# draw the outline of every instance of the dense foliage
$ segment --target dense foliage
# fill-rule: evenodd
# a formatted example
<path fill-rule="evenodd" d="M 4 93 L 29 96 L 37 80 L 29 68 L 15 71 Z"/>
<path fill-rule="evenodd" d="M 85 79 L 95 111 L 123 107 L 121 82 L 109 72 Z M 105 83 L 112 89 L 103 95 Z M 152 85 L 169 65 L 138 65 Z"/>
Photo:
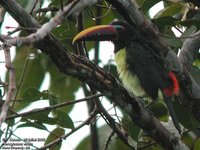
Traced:
<path fill-rule="evenodd" d="M 77 104 L 73 103 L 77 98 L 77 92 L 83 89 L 85 98 L 98 92 L 76 78 L 62 74 L 46 55 L 32 45 L 20 46 L 16 48 L 16 53 L 12 62 L 16 73 L 16 81 L 17 87 L 6 122 L 4 130 L 0 132 L 0 137 L 6 139 L 8 143 L 10 138 L 21 139 L 20 135 L 15 136 L 15 132 L 20 129 L 31 127 L 29 130 L 35 128 L 46 131 L 49 135 L 45 139 L 44 145 L 53 142 L 57 138 L 67 134 L 66 138 L 71 138 L 71 134 L 79 129 L 72 116 L 68 114 L 73 110 L 75 105 L 82 105 L 82 103 Z M 162 37 L 174 52 L 178 54 L 185 40 L 192 37 L 192 34 L 198 31 L 200 27 L 200 10 L 198 6 L 200 2 L 175 0 L 136 0 L 140 9 L 158 28 Z M 94 54 L 94 58 L 89 60 L 99 65 L 105 70 L 117 77 L 115 64 L 112 59 L 107 61 L 108 63 L 102 63 L 103 55 L 99 55 L 103 49 L 99 49 L 99 43 L 87 43 L 84 47 L 72 45 L 72 39 L 78 32 L 84 28 L 90 27 L 99 24 L 107 24 L 116 18 L 123 19 L 113 6 L 109 5 L 107 1 L 102 0 L 96 4 L 84 10 L 78 18 L 72 16 L 55 28 L 52 32 L 71 53 L 79 53 L 84 48 L 84 53 Z M 96 125 L 99 119 L 103 117 L 102 113 L 97 113 L 88 123 L 85 117 L 82 121 L 86 124 L 91 124 L 91 134 L 87 137 L 83 139 L 77 147 L 77 149 L 89 149 L 93 142 L 93 149 L 96 145 L 96 149 L 131 149 L 124 143 L 113 133 L 111 127 L 106 124 L 100 127 Z M 180 137 L 183 142 L 190 148 L 196 150 L 200 150 L 200 132 L 199 128 L 200 124 L 185 107 L 181 105 L 177 95 L 174 102 L 175 110 L 179 121 L 183 128 L 183 133 Z M 132 141 L 129 143 L 140 149 L 156 150 L 163 149 L 135 124 L 130 119 L 121 109 L 122 115 L 118 116 L 118 113 L 114 111 L 114 115 L 110 114 L 124 131 L 129 134 Z M 17 0 L 41 25 L 49 21 L 55 15 L 57 11 L 71 2 L 70 0 L 45 0 L 39 1 Z M 149 106 L 149 101 L 148 97 L 144 97 L 144 102 L 159 120 L 172 132 L 177 133 L 172 124 L 166 107 L 161 98 L 157 101 Z M 200 84 L 200 56 L 198 52 L 194 61 L 189 70 L 196 81 Z M 85 99 L 87 102 L 88 114 L 92 113 L 95 108 L 99 106 L 91 100 Z M 7 87 L 3 83 L 9 82 L 7 77 L 1 84 L 1 99 L 4 100 L 6 96 L 5 92 Z M 48 88 L 44 90 L 40 90 L 47 76 L 49 77 Z M 18 36 L 27 36 L 26 29 L 21 28 Z M 110 113 L 110 107 L 114 110 L 118 107 L 111 103 L 106 109 Z M 57 146 L 51 149 L 61 149 L 61 144 L 67 141 L 61 140 Z M 38 107 L 32 104 L 39 101 L 40 109 Z M 14 33 L 11 27 L 8 34 L 12 35 Z M 31 149 L 39 148 L 35 144 Z M 24 116 L 19 113 L 25 110 Z M 0 143 L 1 149 L 5 144 Z M 44 102 L 46 107 L 41 107 Z M 80 113 L 75 115 L 79 115 L 83 112 L 76 111 Z M 12 27 L 12 24 L 5 25 Z M 1 31 L 6 27 L 2 26 Z M 51 132 L 48 128 L 53 129 Z M 154 17 L 151 13 L 155 13 Z M 58 105 L 62 103 L 62 107 Z M 170 125 L 166 125 L 167 121 Z M 1 26 L 5 21 L 4 19 Z"/>

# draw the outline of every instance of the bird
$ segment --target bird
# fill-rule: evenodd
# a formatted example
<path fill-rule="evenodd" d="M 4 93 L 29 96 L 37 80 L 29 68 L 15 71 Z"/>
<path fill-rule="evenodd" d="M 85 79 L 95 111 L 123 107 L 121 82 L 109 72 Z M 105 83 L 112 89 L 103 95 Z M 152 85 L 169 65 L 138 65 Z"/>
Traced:
<path fill-rule="evenodd" d="M 179 84 L 175 74 L 170 68 L 170 66 L 161 52 L 160 47 L 148 37 L 148 35 L 144 33 L 144 31 L 135 25 L 128 23 L 124 21 L 118 20 L 106 25 L 100 25 L 91 27 L 82 31 L 75 36 L 73 40 L 73 44 L 79 41 L 111 41 L 114 45 L 114 59 L 116 64 L 119 77 L 122 82 L 124 87 L 131 93 L 137 96 L 142 96 L 147 95 L 153 100 L 157 100 L 159 91 L 161 91 L 165 103 L 168 108 L 170 116 L 171 116 L 174 124 L 179 133 L 181 133 L 181 129 L 176 115 L 172 104 L 172 100 L 174 95 L 178 95 L 179 91 Z"/>

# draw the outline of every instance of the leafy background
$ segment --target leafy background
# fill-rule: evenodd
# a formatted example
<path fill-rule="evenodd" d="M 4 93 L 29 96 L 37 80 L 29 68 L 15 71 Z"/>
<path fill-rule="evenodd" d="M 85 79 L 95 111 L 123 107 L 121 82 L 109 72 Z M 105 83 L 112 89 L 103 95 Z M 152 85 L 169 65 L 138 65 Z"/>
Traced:
<path fill-rule="evenodd" d="M 30 46 L 17 47 L 13 62 L 16 72 L 16 77 L 18 85 L 18 90 L 15 97 L 15 101 L 13 105 L 13 110 L 20 112 L 27 108 L 36 109 L 38 106 L 31 105 L 39 100 L 41 105 L 44 103 L 51 106 L 68 101 L 75 100 L 77 92 L 83 89 L 83 83 L 73 77 L 63 75 L 48 58 L 39 50 L 30 45 Z M 169 1 L 167 0 L 136 0 L 141 9 L 147 17 L 151 18 L 152 20 L 159 29 L 163 39 L 167 42 L 177 54 L 185 39 L 200 28 L 200 12 L 193 4 L 182 1 L 179 2 L 174 0 Z M 49 134 L 46 138 L 45 145 L 55 139 L 55 135 L 59 136 L 63 135 L 71 129 L 75 128 L 76 124 L 73 116 L 69 115 L 72 111 L 75 105 L 68 105 L 68 106 L 53 110 L 46 110 L 42 112 L 28 115 L 24 118 L 10 120 L 6 123 L 15 131 L 29 127 L 35 128 L 46 131 Z M 199 150 L 200 144 L 199 132 L 198 128 L 200 123 L 192 117 L 192 115 L 175 100 L 174 104 L 178 119 L 183 126 L 185 131 L 181 138 L 189 147 L 195 150 Z M 107 24 L 117 18 L 122 19 L 114 9 L 108 9 L 108 4 L 104 1 L 98 5 L 88 8 L 83 12 L 84 18 L 85 28 L 96 25 L 95 13 L 97 8 L 101 6 L 102 16 L 100 19 L 101 24 Z M 71 43 L 74 36 L 78 33 L 76 21 L 72 18 L 70 18 L 52 31 L 60 40 L 65 47 L 72 52 L 74 52 L 74 47 Z M 150 139 L 146 138 L 140 128 L 130 122 L 128 117 L 122 112 L 124 118 L 116 117 L 133 139 L 134 144 L 145 148 L 144 142 L 150 141 Z M 155 104 L 151 105 L 150 109 L 161 121 L 165 122 L 169 121 L 169 115 L 165 106 L 161 100 L 158 100 Z M 98 132 L 99 134 L 100 149 L 102 149 L 107 139 L 111 132 L 111 130 L 107 125 L 99 126 Z M 33 16 L 42 24 L 48 21 L 54 16 L 56 12 L 42 12 L 37 15 L 33 13 Z M 103 55 L 100 55 L 98 62 L 105 69 L 113 74 L 117 77 L 116 68 L 113 61 L 106 63 L 102 63 Z M 200 64 L 199 60 L 200 56 L 199 53 L 196 60 L 193 64 L 191 72 L 195 79 L 200 83 L 200 69 L 199 71 Z M 111 142 L 108 149 L 130 149 L 116 137 Z M 56 0 L 43 0 L 36 6 L 35 10 L 40 8 L 44 3 L 49 2 L 48 7 L 60 8 L 60 1 Z M 86 136 L 75 149 L 89 149 L 90 143 L 90 137 Z M 35 1 L 21 0 L 17 0 L 26 10 L 30 12 Z M 154 6 L 161 1 L 164 7 L 152 17 L 150 11 L 154 12 L 156 11 Z M 48 88 L 44 90 L 40 90 L 43 83 L 47 76 L 49 77 Z M 87 43 L 87 49 L 89 53 L 93 54 L 94 43 Z M 152 146 L 148 146 L 147 149 L 162 149 L 157 145 L 152 143 Z M 63 0 L 64 4 L 68 4 L 70 0 Z M 20 32 L 19 36 L 25 36 L 25 32 Z M 61 149 L 61 144 L 54 148 L 55 149 Z M 53 130 L 49 132 L 50 125 Z M 2 26 L 1 31 L 4 30 Z M 2 137 L 6 135 L 1 134 Z"/>

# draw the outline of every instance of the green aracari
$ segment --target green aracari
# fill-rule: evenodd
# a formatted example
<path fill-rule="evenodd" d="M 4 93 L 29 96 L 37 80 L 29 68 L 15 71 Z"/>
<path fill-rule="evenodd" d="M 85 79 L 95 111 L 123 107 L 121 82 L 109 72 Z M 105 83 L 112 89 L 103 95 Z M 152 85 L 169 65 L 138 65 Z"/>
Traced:
<path fill-rule="evenodd" d="M 165 58 L 156 44 L 149 41 L 141 29 L 139 30 L 136 26 L 128 24 L 127 22 L 122 21 L 114 21 L 108 25 L 100 25 L 92 27 L 82 31 L 74 37 L 73 42 L 74 43 L 78 41 L 109 41 L 113 42 L 114 46 L 114 58 L 117 66 L 117 70 L 120 78 L 125 88 L 130 92 L 137 96 L 142 96 L 147 95 L 156 101 L 159 91 L 160 90 L 163 96 L 164 101 L 166 104 L 175 126 L 181 134 L 181 129 L 173 108 L 172 101 L 173 96 L 179 94 L 179 85 L 177 79 L 175 75 L 171 70 L 168 63 Z"/>

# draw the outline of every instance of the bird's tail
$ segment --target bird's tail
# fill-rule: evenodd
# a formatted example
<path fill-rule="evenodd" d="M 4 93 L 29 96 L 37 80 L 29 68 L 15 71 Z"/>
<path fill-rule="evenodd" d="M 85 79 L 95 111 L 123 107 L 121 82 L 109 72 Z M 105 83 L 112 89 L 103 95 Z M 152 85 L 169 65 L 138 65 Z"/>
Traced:
<path fill-rule="evenodd" d="M 169 113 L 172 118 L 172 120 L 174 124 L 174 125 L 180 134 L 181 134 L 181 128 L 179 122 L 175 113 L 173 105 L 171 99 L 172 98 L 163 93 L 163 98 L 165 102 L 165 103 L 167 106 Z"/>

